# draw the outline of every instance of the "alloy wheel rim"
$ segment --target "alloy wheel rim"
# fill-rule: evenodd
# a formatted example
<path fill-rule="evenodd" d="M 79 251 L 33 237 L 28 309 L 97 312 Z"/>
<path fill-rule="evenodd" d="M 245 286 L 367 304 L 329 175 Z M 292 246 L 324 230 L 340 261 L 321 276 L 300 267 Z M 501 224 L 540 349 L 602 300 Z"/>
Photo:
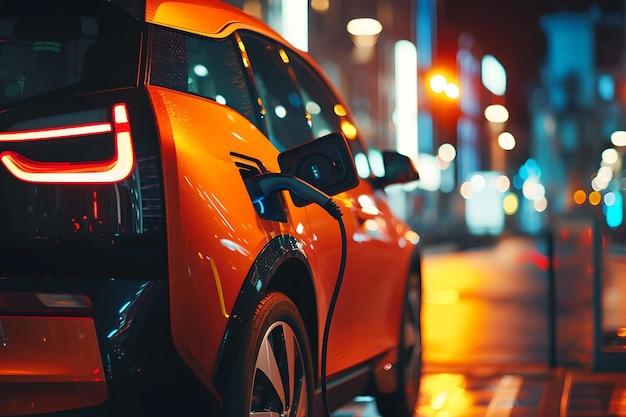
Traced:
<path fill-rule="evenodd" d="M 308 409 L 308 401 L 307 394 L 308 390 L 302 349 L 293 328 L 287 323 L 281 321 L 272 324 L 268 329 L 262 339 L 256 361 L 251 395 L 250 416 L 261 417 L 305 417 Z"/>

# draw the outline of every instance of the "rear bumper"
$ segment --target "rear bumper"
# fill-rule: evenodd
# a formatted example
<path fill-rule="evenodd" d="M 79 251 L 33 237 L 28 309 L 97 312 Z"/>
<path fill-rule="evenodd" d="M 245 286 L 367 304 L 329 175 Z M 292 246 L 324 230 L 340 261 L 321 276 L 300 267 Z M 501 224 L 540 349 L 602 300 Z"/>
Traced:
<path fill-rule="evenodd" d="M 114 416 L 219 415 L 219 405 L 181 359 L 171 341 L 167 282 L 108 279 L 32 279 L 0 278 L 0 416 L 13 416 L 52 413 L 56 416 Z M 63 294 L 57 307 L 37 302 L 44 294 Z M 61 305 L 70 295 L 87 302 L 88 306 L 65 307 Z"/>
<path fill-rule="evenodd" d="M 24 415 L 87 407 L 104 403 L 108 396 L 103 366 L 97 340 L 93 319 L 89 317 L 0 316 L 0 395 L 8 400 L 0 402 L 0 416 Z"/>

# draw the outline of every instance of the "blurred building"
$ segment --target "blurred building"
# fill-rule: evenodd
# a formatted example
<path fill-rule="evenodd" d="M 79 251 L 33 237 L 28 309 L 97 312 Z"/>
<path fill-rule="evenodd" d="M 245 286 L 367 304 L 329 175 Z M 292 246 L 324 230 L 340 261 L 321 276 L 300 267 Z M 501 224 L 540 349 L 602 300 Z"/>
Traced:
<path fill-rule="evenodd" d="M 626 187 L 622 165 L 626 133 L 626 112 L 626 64 L 623 2 L 615 1 L 610 11 L 594 5 L 584 12 L 562 11 L 542 17 L 541 24 L 546 36 L 547 44 L 545 63 L 542 69 L 542 82 L 535 90 L 529 105 L 531 113 L 531 156 L 537 164 L 536 178 L 543 184 L 549 203 L 548 215 L 526 217 L 527 227 L 534 229 L 546 224 L 551 217 L 573 212 L 586 214 L 603 213 L 611 226 L 621 224 L 623 216 L 623 191 Z"/>

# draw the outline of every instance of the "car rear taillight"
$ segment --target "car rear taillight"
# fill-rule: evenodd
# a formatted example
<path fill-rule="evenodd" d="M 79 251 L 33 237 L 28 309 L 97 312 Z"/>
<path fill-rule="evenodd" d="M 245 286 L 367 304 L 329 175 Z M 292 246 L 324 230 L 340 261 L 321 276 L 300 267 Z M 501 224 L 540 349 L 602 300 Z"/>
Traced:
<path fill-rule="evenodd" d="M 25 142 L 58 140 L 113 133 L 115 144 L 114 154 L 113 158 L 96 161 L 74 162 L 56 161 L 52 162 L 35 160 L 28 158 L 13 150 L 6 150 L 0 153 L 0 161 L 14 177 L 26 182 L 43 183 L 114 183 L 123 181 L 133 172 L 135 162 L 129 118 L 126 104 L 115 104 L 112 108 L 112 122 L 107 121 L 49 128 L 41 128 L 0 133 L 0 142 Z"/>

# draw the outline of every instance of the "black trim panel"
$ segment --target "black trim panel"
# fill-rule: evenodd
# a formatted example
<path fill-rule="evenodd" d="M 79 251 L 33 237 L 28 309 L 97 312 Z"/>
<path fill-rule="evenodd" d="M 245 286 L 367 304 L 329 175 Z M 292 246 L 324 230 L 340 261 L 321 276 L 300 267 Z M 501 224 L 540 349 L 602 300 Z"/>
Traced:
<path fill-rule="evenodd" d="M 241 341 L 246 328 L 250 323 L 254 312 L 275 271 L 288 259 L 298 258 L 308 265 L 308 260 L 298 241 L 293 236 L 283 235 L 275 238 L 264 247 L 248 274 L 233 308 L 223 339 L 213 376 L 213 383 L 215 387 L 221 394 L 225 395 L 234 369 L 244 347 Z"/>

